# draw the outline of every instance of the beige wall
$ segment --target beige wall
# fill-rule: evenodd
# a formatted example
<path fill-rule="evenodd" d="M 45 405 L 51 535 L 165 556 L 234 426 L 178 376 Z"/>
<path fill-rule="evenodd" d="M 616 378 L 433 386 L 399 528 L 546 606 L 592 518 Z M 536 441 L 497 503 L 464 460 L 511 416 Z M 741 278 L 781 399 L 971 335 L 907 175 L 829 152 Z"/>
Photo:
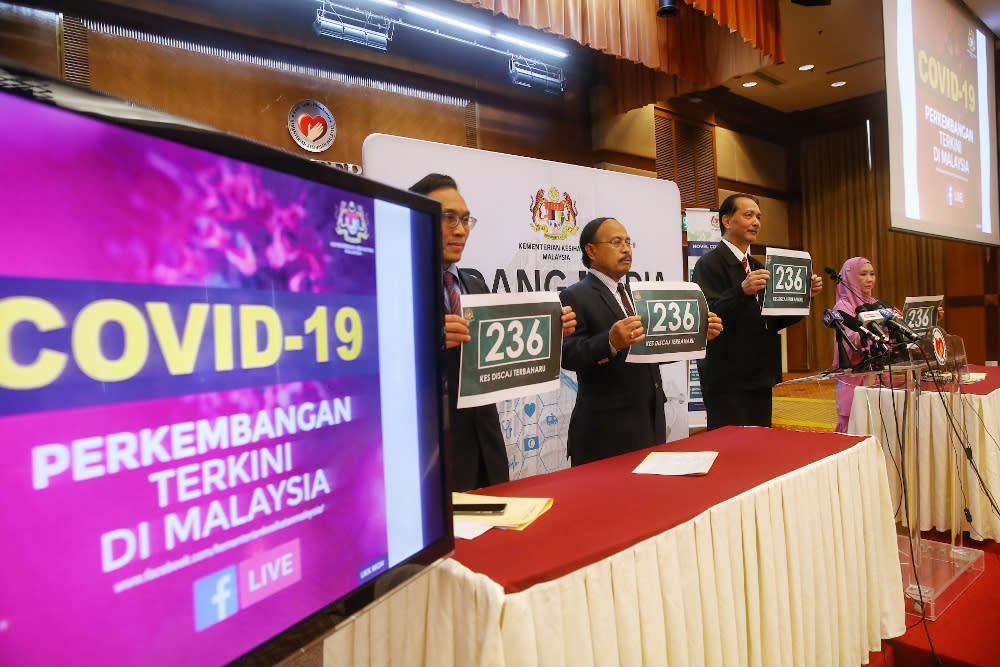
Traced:
<path fill-rule="evenodd" d="M 593 151 L 609 150 L 656 160 L 656 148 L 654 124 L 654 105 L 650 105 L 608 118 L 603 118 L 594 123 L 592 130 Z"/>
<path fill-rule="evenodd" d="M 716 144 L 717 172 L 719 178 L 757 185 L 772 190 L 785 191 L 788 185 L 785 147 L 764 140 L 740 134 L 721 127 L 716 127 L 715 134 Z"/>
<path fill-rule="evenodd" d="M 599 162 L 592 165 L 596 168 L 619 172 L 648 177 L 652 178 L 656 178 L 656 172 L 648 170 L 640 169 L 608 162 Z"/>
<path fill-rule="evenodd" d="M 788 204 L 784 201 L 771 198 L 758 196 L 762 213 L 761 220 L 761 230 L 756 244 L 786 248 L 790 246 L 789 235 Z M 720 189 L 719 194 L 720 203 L 727 197 L 736 192 L 728 190 Z"/>

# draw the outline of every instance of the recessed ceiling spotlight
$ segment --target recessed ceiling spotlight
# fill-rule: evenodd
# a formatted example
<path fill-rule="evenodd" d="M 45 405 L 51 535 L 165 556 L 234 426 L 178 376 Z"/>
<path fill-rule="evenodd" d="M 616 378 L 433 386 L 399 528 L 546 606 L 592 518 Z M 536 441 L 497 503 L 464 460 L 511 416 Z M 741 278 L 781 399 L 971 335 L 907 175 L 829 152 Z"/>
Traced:
<path fill-rule="evenodd" d="M 755 86 L 759 84 L 755 81 L 747 81 L 742 84 L 742 86 L 746 88 L 750 88 Z"/>
<path fill-rule="evenodd" d="M 805 64 L 798 67 L 799 72 L 800 71 L 810 71 L 816 67 L 812 64 Z"/>
<path fill-rule="evenodd" d="M 840 87 L 846 85 L 846 81 L 838 81 L 831 83 L 831 87 Z"/>

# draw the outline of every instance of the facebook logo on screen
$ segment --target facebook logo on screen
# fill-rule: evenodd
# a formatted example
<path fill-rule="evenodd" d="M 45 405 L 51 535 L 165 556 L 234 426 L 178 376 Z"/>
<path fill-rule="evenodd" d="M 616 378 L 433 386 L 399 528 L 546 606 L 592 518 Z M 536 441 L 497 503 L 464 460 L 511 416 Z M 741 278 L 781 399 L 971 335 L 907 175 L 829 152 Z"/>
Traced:
<path fill-rule="evenodd" d="M 194 595 L 196 630 L 200 631 L 231 616 L 238 610 L 237 589 L 237 572 L 235 566 L 231 566 L 195 581 L 194 586 Z"/>

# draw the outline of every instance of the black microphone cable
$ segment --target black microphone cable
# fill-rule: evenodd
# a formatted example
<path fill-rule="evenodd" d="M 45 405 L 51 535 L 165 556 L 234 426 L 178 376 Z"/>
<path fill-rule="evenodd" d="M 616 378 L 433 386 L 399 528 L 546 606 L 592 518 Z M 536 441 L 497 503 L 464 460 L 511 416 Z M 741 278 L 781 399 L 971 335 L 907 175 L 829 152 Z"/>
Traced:
<path fill-rule="evenodd" d="M 993 445 L 994 449 L 1000 452 L 1000 443 L 993 433 L 989 430 L 981 412 L 970 404 L 971 396 L 967 394 L 961 394 L 963 414 L 964 416 L 968 411 L 975 415 L 983 429 L 983 433 Z M 969 518 L 970 528 L 969 526 L 970 536 L 973 532 L 978 535 L 980 540 L 989 539 L 982 533 L 974 528 L 971 524 L 971 518 Z"/>
<path fill-rule="evenodd" d="M 913 579 L 919 600 L 920 619 L 911 626 L 907 626 L 907 631 L 922 623 L 932 658 L 938 666 L 943 664 L 934 646 L 927 620 L 927 604 L 923 595 L 923 587 L 920 582 L 912 535 L 912 519 L 909 513 L 909 504 L 904 501 L 908 497 L 909 485 L 915 481 L 909 479 L 905 472 L 905 467 L 903 439 L 899 439 L 900 455 L 900 461 L 903 472 L 901 476 L 901 501 L 903 501 L 904 515 L 908 529 L 907 535 Z M 900 436 L 899 416 L 895 408 L 895 402 L 894 389 L 891 384 L 892 372 L 891 353 L 887 362 L 889 369 L 890 392 L 886 392 L 892 397 L 893 408 L 892 412 L 896 425 L 897 438 Z M 903 410 L 902 427 L 906 428 L 909 418 L 909 403 L 906 392 L 903 398 Z M 909 455 L 915 455 L 915 449 L 920 445 L 918 441 L 914 442 Z M 919 433 L 919 422 L 914 432 L 915 436 Z M 920 482 L 918 478 L 915 482 L 919 486 Z M 915 530 L 921 531 L 919 524 Z"/>
<path fill-rule="evenodd" d="M 938 378 L 931 376 L 936 388 L 951 429 L 955 436 L 965 458 L 969 463 L 976 476 L 978 482 L 994 513 L 1000 518 L 1000 507 L 983 478 L 975 459 L 967 433 L 964 438 L 956 425 L 954 416 L 945 399 Z M 966 497 L 966 505 L 965 509 L 966 519 L 971 525 L 971 515 Z M 926 363 L 930 368 L 930 363 L 924 350 L 920 348 Z M 956 471 L 956 476 L 961 486 L 961 478 L 960 471 Z M 963 496 L 965 495 L 963 486 Z"/>
<path fill-rule="evenodd" d="M 908 405 L 904 397 L 902 423 L 901 425 L 899 413 L 896 409 L 896 394 L 892 385 L 890 371 L 888 384 L 884 379 L 881 372 L 878 376 L 878 391 L 876 403 L 879 417 L 879 424 L 883 433 L 884 451 L 888 452 L 896 468 L 900 483 L 900 495 L 893 514 L 894 522 L 902 504 L 904 517 L 907 527 L 911 525 L 909 506 L 904 500 L 908 497 L 909 480 L 905 472 L 904 450 L 900 427 L 904 428 L 909 418 Z M 907 535 L 913 579 L 917 588 L 920 617 L 914 624 L 905 626 L 907 631 L 922 623 L 930 651 L 936 664 L 942 664 L 934 646 L 927 621 L 926 602 L 923 598 L 923 588 L 920 582 L 914 555 L 914 545 L 909 529 Z M 892 409 L 893 431 L 896 439 L 894 444 L 889 438 L 889 426 L 883 410 L 883 401 L 886 397 L 890 400 Z M 899 463 L 893 453 L 894 446 L 899 448 Z M 882 392 L 884 388 L 890 390 Z"/>

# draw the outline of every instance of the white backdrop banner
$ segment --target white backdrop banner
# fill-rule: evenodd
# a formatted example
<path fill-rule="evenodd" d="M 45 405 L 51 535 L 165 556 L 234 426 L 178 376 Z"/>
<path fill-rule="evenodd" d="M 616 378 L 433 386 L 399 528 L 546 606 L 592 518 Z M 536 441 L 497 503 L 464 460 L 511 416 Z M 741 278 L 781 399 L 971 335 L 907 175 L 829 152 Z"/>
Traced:
<path fill-rule="evenodd" d="M 374 133 L 363 144 L 363 169 L 365 176 L 405 189 L 430 172 L 452 175 L 478 224 L 472 229 L 459 267 L 478 271 L 493 293 L 558 291 L 578 281 L 586 271 L 581 261 L 579 233 L 590 219 L 607 216 L 620 220 L 636 243 L 630 280 L 657 281 L 682 281 L 680 195 L 674 182 L 635 175 Z M 506 443 L 511 479 L 567 468 L 566 436 L 577 389 L 574 373 L 561 371 L 561 390 L 502 401 L 497 406 Z M 688 436 L 686 364 L 677 363 L 661 366 L 667 400 L 665 410 L 669 441 Z"/>

